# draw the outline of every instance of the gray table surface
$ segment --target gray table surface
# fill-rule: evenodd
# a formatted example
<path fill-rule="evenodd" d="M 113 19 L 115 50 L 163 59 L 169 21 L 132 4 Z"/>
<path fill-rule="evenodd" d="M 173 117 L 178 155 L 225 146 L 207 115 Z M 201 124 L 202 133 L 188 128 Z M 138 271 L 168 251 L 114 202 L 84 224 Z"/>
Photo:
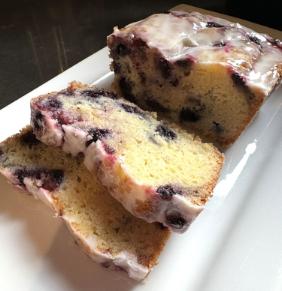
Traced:
<path fill-rule="evenodd" d="M 106 36 L 112 32 L 113 26 L 117 25 L 122 26 L 145 17 L 153 13 L 165 11 L 182 2 L 170 0 L 156 1 L 151 0 L 135 1 L 124 0 L 116 1 L 78 0 L 20 0 L 12 0 L 8 1 L 1 1 L 0 18 L 0 109 L 88 56 L 106 45 Z M 243 0 L 230 1 L 220 0 L 185 1 L 188 4 L 256 21 L 276 28 L 281 29 L 281 17 L 274 17 L 275 7 L 268 6 L 272 17 L 267 17 L 267 8 L 263 8 L 263 14 L 258 10 L 260 4 L 256 4 L 255 13 L 251 14 L 252 8 L 239 9 L 244 4 Z M 273 0 L 268 0 L 268 4 Z"/>

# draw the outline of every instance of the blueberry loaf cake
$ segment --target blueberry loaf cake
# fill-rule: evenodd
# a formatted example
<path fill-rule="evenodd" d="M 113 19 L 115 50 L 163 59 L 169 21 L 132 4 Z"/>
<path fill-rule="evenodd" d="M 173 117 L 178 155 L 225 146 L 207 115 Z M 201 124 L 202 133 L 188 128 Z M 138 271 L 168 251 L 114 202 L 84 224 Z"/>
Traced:
<path fill-rule="evenodd" d="M 57 216 L 63 219 L 74 236 L 89 256 L 106 267 L 118 270 L 125 270 L 133 279 L 140 280 L 144 279 L 155 264 L 169 236 L 169 230 L 156 223 L 149 224 L 131 215 L 113 198 L 109 195 L 107 191 L 97 179 L 95 173 L 91 174 L 85 168 L 81 157 L 73 158 L 56 148 L 47 146 L 39 142 L 32 133 L 31 129 L 25 129 L 19 134 L 0 144 L 1 149 L 0 156 L 0 171 L 12 184 L 42 200 L 54 210 Z"/>
<path fill-rule="evenodd" d="M 183 232 L 203 208 L 213 189 L 218 178 L 223 161 L 223 156 L 215 147 L 209 144 L 202 143 L 199 139 L 176 126 L 156 120 L 152 114 L 123 99 L 117 99 L 113 93 L 108 92 L 91 87 L 83 87 L 74 82 L 68 89 L 34 98 L 31 102 L 31 124 L 38 139 L 47 144 L 61 147 L 65 152 L 70 153 L 74 156 L 84 155 L 84 162 L 88 170 L 92 171 L 108 189 L 111 194 L 132 214 L 149 222 L 159 222 L 175 231 Z"/>
<path fill-rule="evenodd" d="M 185 128 L 196 132 L 203 138 L 224 147 L 234 142 L 239 135 L 252 119 L 266 97 L 280 84 L 282 73 L 282 45 L 281 41 L 259 33 L 235 23 L 195 12 L 189 13 L 175 11 L 167 14 L 155 14 L 143 20 L 129 25 L 121 29 L 115 28 L 113 33 L 108 37 L 108 46 L 112 60 L 111 69 L 115 72 L 114 88 L 126 98 L 136 103 L 144 109 L 156 111 L 163 116 L 180 123 Z"/>

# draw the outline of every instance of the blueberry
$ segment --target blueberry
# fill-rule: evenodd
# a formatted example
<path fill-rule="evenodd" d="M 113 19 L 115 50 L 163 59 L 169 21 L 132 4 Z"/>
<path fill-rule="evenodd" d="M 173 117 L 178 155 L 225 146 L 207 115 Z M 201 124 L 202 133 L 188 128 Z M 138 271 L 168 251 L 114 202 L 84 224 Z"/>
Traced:
<path fill-rule="evenodd" d="M 116 54 L 119 56 L 125 56 L 129 54 L 130 54 L 131 51 L 130 48 L 129 48 L 125 45 L 120 43 L 120 44 L 117 45 L 115 49 Z"/>
<path fill-rule="evenodd" d="M 134 105 L 130 105 L 125 103 L 121 103 L 120 105 L 127 113 L 131 113 L 139 115 L 142 117 L 146 116 L 145 115 L 145 112 L 141 110 L 141 109 Z"/>
<path fill-rule="evenodd" d="M 164 137 L 170 140 L 173 140 L 177 138 L 177 134 L 172 130 L 167 127 L 167 126 L 161 124 L 157 126 L 156 131 L 157 132 L 161 135 L 160 136 Z"/>
<path fill-rule="evenodd" d="M 188 108 L 188 107 L 186 108 L 182 108 L 179 115 L 180 121 L 189 122 L 196 122 L 200 120 L 201 119 L 201 115 L 198 113 L 204 110 L 199 110 L 192 108 Z"/>
<path fill-rule="evenodd" d="M 233 72 L 231 75 L 231 77 L 235 85 L 237 85 L 237 86 L 245 88 L 246 87 L 246 83 L 245 78 L 238 73 L 237 72 Z"/>
<path fill-rule="evenodd" d="M 220 41 L 213 43 L 213 46 L 216 47 L 222 47 L 226 46 L 226 43 L 223 41 Z"/>
<path fill-rule="evenodd" d="M 81 94 L 84 96 L 94 98 L 98 98 L 103 96 L 106 97 L 113 99 L 116 99 L 117 97 L 115 93 L 104 90 L 94 88 L 92 89 L 88 89 L 81 91 Z"/>
<path fill-rule="evenodd" d="M 256 45 L 261 45 L 261 40 L 257 37 L 253 35 L 248 35 L 249 40 L 252 42 L 258 44 Z"/>
<path fill-rule="evenodd" d="M 28 177 L 29 178 L 33 178 L 37 180 L 41 180 L 42 182 L 42 188 L 43 188 L 49 191 L 53 191 L 62 183 L 64 176 L 64 172 L 61 170 L 54 170 L 42 169 L 40 168 L 38 169 L 19 168 L 14 171 L 14 174 L 17 178 L 20 186 L 24 187 L 24 179 Z"/>
<path fill-rule="evenodd" d="M 62 102 L 57 99 L 53 98 L 48 100 L 47 99 L 46 106 L 47 108 L 56 109 L 58 109 L 62 107 Z"/>
<path fill-rule="evenodd" d="M 207 22 L 206 27 L 211 28 L 220 28 L 225 26 L 216 22 Z"/>
<path fill-rule="evenodd" d="M 36 111 L 32 113 L 32 122 L 35 130 L 39 131 L 43 129 L 44 121 L 44 117 L 40 111 Z"/>
<path fill-rule="evenodd" d="M 121 67 L 120 63 L 113 61 L 112 63 L 112 67 L 115 74 L 119 74 L 121 71 Z"/>
<path fill-rule="evenodd" d="M 0 161 L 1 161 L 4 155 L 4 151 L 0 148 Z"/>
<path fill-rule="evenodd" d="M 90 139 L 86 141 L 86 147 L 88 147 L 91 143 L 96 142 L 101 139 L 104 138 L 108 137 L 111 133 L 112 132 L 108 129 L 96 128 L 91 128 L 88 132 L 89 137 L 90 135 Z"/>
<path fill-rule="evenodd" d="M 145 84 L 147 80 L 146 76 L 144 72 L 140 72 L 138 73 L 141 80 L 141 83 L 144 84 Z"/>
<path fill-rule="evenodd" d="M 33 135 L 32 131 L 28 131 L 30 132 L 27 132 L 23 135 L 22 135 L 20 139 L 22 144 L 25 145 L 26 145 L 30 148 L 34 146 L 39 144 L 39 142 L 36 138 L 34 134 Z"/>
<path fill-rule="evenodd" d="M 161 72 L 162 76 L 164 79 L 168 79 L 171 75 L 171 67 L 168 61 L 162 57 L 158 59 L 157 63 L 157 67 Z"/>
<path fill-rule="evenodd" d="M 53 191 L 57 188 L 58 188 L 61 183 L 62 183 L 64 176 L 64 172 L 61 170 L 47 170 L 43 171 L 43 182 L 42 187 L 47 190 L 49 191 Z"/>
<path fill-rule="evenodd" d="M 178 211 L 170 211 L 170 212 L 166 214 L 166 220 L 167 224 L 176 229 L 182 229 L 187 223 L 187 222 Z"/>
<path fill-rule="evenodd" d="M 158 112 L 167 112 L 170 111 L 158 102 L 156 100 L 150 99 L 146 99 L 146 101 L 145 101 L 148 107 L 152 110 Z"/>
<path fill-rule="evenodd" d="M 126 78 L 122 77 L 119 81 L 119 86 L 122 93 L 126 99 L 132 102 L 136 101 L 135 100 L 135 98 L 132 93 L 132 88 L 131 84 Z"/>
<path fill-rule="evenodd" d="M 220 123 L 213 121 L 212 125 L 212 129 L 218 134 L 222 134 L 220 133 L 224 132 L 224 128 Z"/>
<path fill-rule="evenodd" d="M 173 187 L 174 186 L 167 184 L 169 185 L 159 186 L 156 191 L 159 195 L 160 194 L 161 199 L 170 201 L 172 199 L 173 195 L 180 194 L 178 195 L 182 195 L 182 191 Z"/>
<path fill-rule="evenodd" d="M 170 80 L 170 84 L 175 87 L 177 87 L 179 83 L 179 80 L 176 78 L 174 78 L 171 82 Z"/>

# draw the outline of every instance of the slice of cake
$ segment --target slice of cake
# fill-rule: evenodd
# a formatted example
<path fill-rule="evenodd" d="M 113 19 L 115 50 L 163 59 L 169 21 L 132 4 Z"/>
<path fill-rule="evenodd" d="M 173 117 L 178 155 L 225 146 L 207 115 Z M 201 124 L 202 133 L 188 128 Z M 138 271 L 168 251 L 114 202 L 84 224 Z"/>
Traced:
<path fill-rule="evenodd" d="M 57 216 L 61 217 L 84 250 L 93 260 L 107 267 L 128 272 L 130 277 L 137 280 L 141 280 L 145 278 L 155 264 L 169 236 L 169 231 L 157 223 L 149 224 L 131 215 L 114 199 L 108 193 L 97 179 L 94 170 L 91 175 L 85 168 L 80 157 L 74 158 L 53 147 L 48 147 L 37 140 L 30 129 L 25 129 L 19 134 L 12 137 L 0 144 L 0 171 L 12 184 L 42 200 L 54 210 Z"/>
<path fill-rule="evenodd" d="M 61 147 L 66 152 L 75 156 L 83 154 L 85 156 L 84 163 L 89 170 L 102 181 L 112 195 L 132 214 L 149 222 L 160 222 L 175 231 L 183 232 L 202 209 L 211 194 L 219 175 L 223 160 L 223 156 L 216 148 L 209 144 L 202 143 L 199 139 L 176 126 L 156 120 L 152 114 L 123 99 L 117 99 L 114 94 L 91 87 L 81 87 L 74 82 L 68 89 L 35 98 L 31 101 L 32 118 L 31 122 L 35 133 L 38 139 L 47 144 Z"/>
<path fill-rule="evenodd" d="M 143 20 L 129 25 L 121 29 L 115 28 L 113 33 L 108 38 L 108 45 L 110 49 L 110 55 L 113 60 L 111 67 L 115 74 L 114 86 L 125 98 L 138 104 L 144 109 L 156 111 L 182 125 L 186 129 L 198 132 L 200 136 L 223 147 L 232 144 L 252 119 L 266 97 L 280 84 L 282 73 L 282 42 L 273 38 L 258 33 L 240 25 L 225 20 L 195 12 L 189 13 L 176 11 L 166 14 L 155 14 Z"/>

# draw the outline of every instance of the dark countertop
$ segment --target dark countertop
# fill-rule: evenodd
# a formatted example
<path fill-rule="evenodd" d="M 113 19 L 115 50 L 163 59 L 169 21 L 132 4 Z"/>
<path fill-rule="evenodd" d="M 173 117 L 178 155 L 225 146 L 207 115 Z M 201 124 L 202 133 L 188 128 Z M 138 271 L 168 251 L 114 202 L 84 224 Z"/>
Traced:
<path fill-rule="evenodd" d="M 0 109 L 10 103 L 98 50 L 106 45 L 106 36 L 111 33 L 114 25 L 122 26 L 145 17 L 153 13 L 166 11 L 181 2 L 172 0 L 158 1 L 147 0 L 139 1 L 128 1 L 66 0 L 44 0 L 40 1 L 28 0 L 14 1 L 16 0 L 1 2 L 0 23 Z M 260 23 L 278 29 L 282 30 L 282 22 L 278 7 L 280 1 L 267 0 L 267 9 L 264 1 L 257 2 L 255 10 L 252 5 L 247 8 L 243 0 L 198 0 L 184 2 L 188 4 L 236 16 Z"/>

